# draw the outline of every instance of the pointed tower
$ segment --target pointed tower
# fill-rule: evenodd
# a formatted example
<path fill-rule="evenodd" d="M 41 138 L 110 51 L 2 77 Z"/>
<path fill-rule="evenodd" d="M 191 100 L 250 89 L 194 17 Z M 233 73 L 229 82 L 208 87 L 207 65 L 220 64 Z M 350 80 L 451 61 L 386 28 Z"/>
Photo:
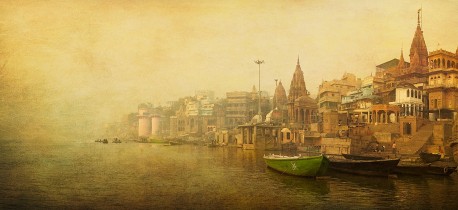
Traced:
<path fill-rule="evenodd" d="M 252 100 L 256 100 L 257 99 L 259 94 L 257 90 L 255 85 L 253 85 L 251 93 Z"/>
<path fill-rule="evenodd" d="M 303 73 L 300 66 L 299 57 L 298 58 L 296 68 L 291 82 L 289 91 L 288 100 L 290 102 L 294 102 L 294 100 L 302 96 L 307 96 L 308 94 L 305 84 Z"/>
<path fill-rule="evenodd" d="M 423 36 L 423 32 L 421 28 L 421 21 L 420 17 L 421 9 L 419 9 L 418 12 L 417 23 L 417 27 L 411 45 L 410 52 L 409 57 L 410 55 L 410 60 L 412 71 L 419 68 L 416 67 L 427 67 L 428 65 L 428 53 L 425 41 Z M 415 59 L 414 57 L 415 53 L 419 54 L 418 55 L 419 62 L 416 63 L 412 61 Z"/>
<path fill-rule="evenodd" d="M 406 66 L 405 61 L 403 55 L 403 49 L 401 49 L 401 53 L 400 57 L 399 61 L 400 60 L 397 67 L 399 70 L 406 68 Z"/>
<path fill-rule="evenodd" d="M 417 52 L 416 50 L 412 58 L 411 59 L 411 67 L 416 68 L 421 66 L 421 62 L 419 54 Z"/>
<path fill-rule="evenodd" d="M 281 110 L 285 109 L 285 107 L 288 101 L 287 99 L 286 92 L 283 86 L 281 81 L 280 81 L 275 90 L 275 93 L 273 99 L 273 107 L 271 108 L 276 109 L 274 108 L 283 109 Z"/>

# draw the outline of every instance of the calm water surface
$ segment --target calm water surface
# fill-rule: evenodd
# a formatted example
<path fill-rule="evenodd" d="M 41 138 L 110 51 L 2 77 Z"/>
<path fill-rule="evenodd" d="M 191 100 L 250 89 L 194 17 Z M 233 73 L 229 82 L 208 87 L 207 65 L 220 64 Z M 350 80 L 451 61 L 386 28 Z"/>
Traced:
<path fill-rule="evenodd" d="M 213 148 L 190 145 L 166 146 L 155 144 L 123 143 L 119 144 L 83 143 L 33 143 L 17 141 L 0 141 L 0 209 L 35 209 L 40 208 L 63 209 L 124 209 L 128 208 L 139 209 L 317 209 L 371 209 L 375 208 L 400 209 L 456 209 L 458 205 L 458 177 L 456 173 L 449 177 L 401 177 L 397 179 L 366 177 L 335 173 L 330 173 L 330 179 L 319 180 L 283 175 L 267 168 L 262 159 L 263 152 L 249 151 L 229 147 Z"/>

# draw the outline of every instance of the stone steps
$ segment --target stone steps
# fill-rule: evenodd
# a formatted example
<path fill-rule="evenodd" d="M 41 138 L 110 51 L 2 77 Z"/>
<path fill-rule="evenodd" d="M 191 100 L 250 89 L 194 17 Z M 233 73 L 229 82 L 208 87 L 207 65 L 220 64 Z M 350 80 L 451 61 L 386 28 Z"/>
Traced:
<path fill-rule="evenodd" d="M 396 142 L 398 150 L 398 153 L 402 155 L 409 155 L 418 154 L 423 146 L 429 141 L 432 135 L 433 131 L 433 124 L 426 124 L 420 128 L 416 134 L 409 138 L 401 138 L 401 141 Z"/>

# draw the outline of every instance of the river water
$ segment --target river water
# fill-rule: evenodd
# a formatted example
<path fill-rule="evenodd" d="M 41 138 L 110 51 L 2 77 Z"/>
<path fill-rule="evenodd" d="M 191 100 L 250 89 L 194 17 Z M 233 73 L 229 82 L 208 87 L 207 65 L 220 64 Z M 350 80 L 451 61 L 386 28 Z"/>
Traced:
<path fill-rule="evenodd" d="M 280 174 L 267 168 L 262 158 L 264 152 L 256 151 L 246 151 L 231 147 L 212 148 L 190 145 L 165 146 L 158 144 L 144 144 L 131 142 L 118 144 L 106 144 L 91 142 L 72 142 L 60 143 L 46 142 L 36 143 L 16 141 L 0 141 L 0 209 L 124 209 L 128 208 L 137 209 L 338 209 L 371 209 L 375 208 L 400 209 L 456 209 L 458 205 L 458 176 L 455 172 L 449 177 L 437 177 L 433 176 L 419 177 L 401 176 L 397 178 L 369 177 L 357 176 L 339 173 L 329 173 L 330 178 L 317 180 Z"/>

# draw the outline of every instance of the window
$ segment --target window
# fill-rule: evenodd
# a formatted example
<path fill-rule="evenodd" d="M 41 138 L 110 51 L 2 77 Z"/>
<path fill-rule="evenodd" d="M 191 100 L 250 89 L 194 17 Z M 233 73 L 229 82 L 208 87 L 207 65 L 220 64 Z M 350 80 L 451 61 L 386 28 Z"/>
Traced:
<path fill-rule="evenodd" d="M 410 92 L 411 91 L 407 90 L 407 97 L 410 97 Z"/>

